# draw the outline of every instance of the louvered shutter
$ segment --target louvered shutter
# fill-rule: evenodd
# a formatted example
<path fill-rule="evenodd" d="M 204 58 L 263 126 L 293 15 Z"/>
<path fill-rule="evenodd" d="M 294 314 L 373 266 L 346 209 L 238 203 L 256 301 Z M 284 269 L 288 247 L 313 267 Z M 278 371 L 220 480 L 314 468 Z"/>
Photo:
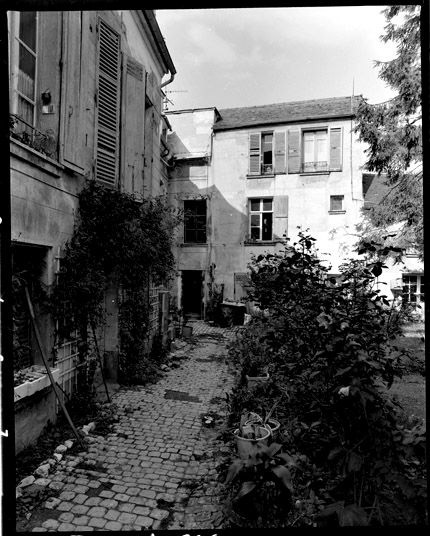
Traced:
<path fill-rule="evenodd" d="M 286 169 L 286 131 L 282 132 L 275 132 L 274 138 L 275 144 L 274 157 L 275 173 L 285 173 Z"/>
<path fill-rule="evenodd" d="M 116 185 L 118 174 L 119 116 L 120 80 L 120 36 L 107 25 L 101 18 L 99 24 L 98 79 L 97 118 L 96 129 L 97 133 L 96 148 L 96 169 L 95 173 L 96 179 L 111 185 Z"/>
<path fill-rule="evenodd" d="M 342 128 L 330 128 L 330 171 L 342 171 Z"/>
<path fill-rule="evenodd" d="M 273 238 L 275 239 L 279 239 L 286 238 L 282 235 L 287 235 L 288 229 L 288 196 L 282 195 L 274 197 L 274 205 Z"/>
<path fill-rule="evenodd" d="M 144 143 L 145 83 L 145 72 L 143 66 L 131 57 L 123 54 L 123 69 L 122 128 L 121 189 L 127 192 L 143 194 L 143 165 Z"/>
<path fill-rule="evenodd" d="M 260 175 L 260 133 L 251 133 L 249 136 L 249 174 Z"/>
<path fill-rule="evenodd" d="M 300 173 L 300 130 L 288 130 L 288 173 Z"/>
<path fill-rule="evenodd" d="M 65 30 L 63 43 L 64 47 L 63 54 L 63 79 L 62 83 L 63 91 L 61 159 L 63 164 L 72 168 L 79 172 L 83 171 L 84 144 L 81 129 L 82 116 L 81 111 L 82 96 L 81 93 L 81 56 L 82 12 L 78 11 L 68 11 L 63 13 Z"/>

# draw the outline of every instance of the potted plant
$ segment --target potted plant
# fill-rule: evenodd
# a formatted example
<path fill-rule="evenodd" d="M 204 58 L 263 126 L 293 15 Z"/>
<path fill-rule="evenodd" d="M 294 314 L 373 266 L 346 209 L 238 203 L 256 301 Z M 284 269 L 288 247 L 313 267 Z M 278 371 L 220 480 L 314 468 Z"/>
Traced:
<path fill-rule="evenodd" d="M 249 412 L 249 417 L 245 424 L 259 424 L 264 426 L 270 430 L 272 438 L 275 437 L 280 427 L 280 422 L 272 417 L 272 415 L 276 407 L 279 403 L 281 399 L 279 398 L 273 405 L 270 410 L 266 414 L 264 418 L 259 415 L 258 413 L 254 412 Z"/>
<path fill-rule="evenodd" d="M 242 415 L 239 427 L 234 431 L 239 457 L 246 460 L 250 456 L 254 454 L 261 446 L 267 444 L 267 441 L 270 435 L 270 429 L 261 423 L 249 422 L 249 414 L 247 413 Z"/>
<path fill-rule="evenodd" d="M 294 459 L 288 454 L 282 453 L 280 444 L 274 443 L 269 446 L 263 446 L 246 460 L 238 459 L 231 464 L 224 483 L 232 487 L 233 498 L 231 502 L 231 511 L 233 520 L 238 526 L 257 527 L 270 525 L 279 527 L 287 518 L 292 506 L 291 496 L 293 491 L 292 479 L 289 468 L 295 465 Z"/>
<path fill-rule="evenodd" d="M 262 382 L 266 382 L 269 380 L 269 376 L 266 356 L 262 353 L 250 353 L 244 361 L 243 368 L 244 373 L 247 381 L 248 388 L 252 389 Z"/>

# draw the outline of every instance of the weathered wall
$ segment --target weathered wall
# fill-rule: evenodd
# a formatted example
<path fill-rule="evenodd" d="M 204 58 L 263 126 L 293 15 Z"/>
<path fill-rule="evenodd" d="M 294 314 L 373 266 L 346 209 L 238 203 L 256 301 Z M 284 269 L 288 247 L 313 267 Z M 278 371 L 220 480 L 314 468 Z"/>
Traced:
<path fill-rule="evenodd" d="M 31 397 L 27 397 L 15 403 L 15 450 L 17 454 L 36 440 L 49 422 L 56 423 L 56 398 L 51 386 L 41 391 L 38 392 Z"/>
<path fill-rule="evenodd" d="M 224 284 L 224 297 L 234 299 L 234 273 L 245 272 L 252 255 L 281 249 L 281 243 L 250 244 L 246 242 L 248 235 L 248 198 L 288 196 L 288 218 L 279 218 L 277 230 L 280 237 L 287 228 L 287 235 L 293 242 L 297 236 L 298 226 L 308 230 L 317 240 L 318 248 L 332 266 L 332 272 L 336 274 L 339 265 L 345 257 L 352 256 L 355 239 L 355 226 L 358 221 L 360 208 L 363 203 L 360 166 L 364 163 L 363 146 L 357 142 L 355 134 L 351 139 L 352 122 L 348 120 L 332 120 L 332 121 L 306 123 L 306 128 L 343 127 L 343 148 L 342 171 L 319 174 L 277 174 L 272 177 L 248 178 L 249 133 L 267 130 L 278 132 L 298 125 L 267 126 L 256 128 L 215 132 L 213 140 L 213 152 L 211 162 L 205 167 L 197 168 L 190 159 L 181 158 L 172 172 L 169 191 L 172 199 L 183 199 L 191 195 L 208 195 L 208 244 L 204 246 L 181 245 L 183 238 L 179 232 L 178 239 L 178 270 L 190 269 L 207 269 L 214 264 L 215 282 Z M 204 145 L 195 132 L 205 123 L 200 120 L 198 111 L 168 115 L 174 133 L 168 138 L 179 153 L 186 150 L 191 153 Z M 344 195 L 344 213 L 330 214 L 330 195 Z M 201 117 L 206 118 L 207 112 L 200 111 Z"/>

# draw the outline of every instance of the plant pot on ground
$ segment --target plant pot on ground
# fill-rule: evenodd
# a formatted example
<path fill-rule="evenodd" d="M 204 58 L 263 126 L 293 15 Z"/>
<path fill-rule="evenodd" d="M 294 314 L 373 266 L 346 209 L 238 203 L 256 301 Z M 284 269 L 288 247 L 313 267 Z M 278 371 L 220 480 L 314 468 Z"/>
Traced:
<path fill-rule="evenodd" d="M 245 424 L 248 419 L 248 414 L 242 415 L 240 425 L 234 432 L 235 435 L 238 453 L 240 458 L 245 460 L 256 453 L 262 446 L 266 445 L 270 435 L 270 429 L 261 423 L 254 423 L 256 422 Z"/>

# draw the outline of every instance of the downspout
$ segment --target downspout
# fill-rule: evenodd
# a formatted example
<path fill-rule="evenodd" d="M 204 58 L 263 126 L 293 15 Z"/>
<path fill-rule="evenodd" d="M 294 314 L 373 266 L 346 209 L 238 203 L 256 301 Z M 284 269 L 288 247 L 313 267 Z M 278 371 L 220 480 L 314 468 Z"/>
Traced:
<path fill-rule="evenodd" d="M 166 81 L 160 85 L 160 89 L 173 82 L 175 77 L 175 73 L 171 72 L 170 73 L 170 78 Z"/>

